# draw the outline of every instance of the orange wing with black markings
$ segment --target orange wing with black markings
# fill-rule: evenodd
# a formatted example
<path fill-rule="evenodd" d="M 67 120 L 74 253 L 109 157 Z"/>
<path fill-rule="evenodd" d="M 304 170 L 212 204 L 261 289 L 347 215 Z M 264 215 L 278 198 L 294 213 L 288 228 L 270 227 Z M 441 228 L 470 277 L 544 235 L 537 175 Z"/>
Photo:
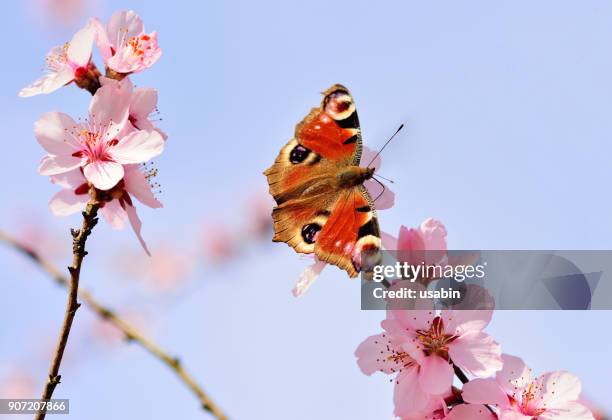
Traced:
<path fill-rule="evenodd" d="M 372 200 L 363 185 L 364 181 L 372 177 L 374 169 L 359 167 L 362 146 L 361 131 L 354 101 L 348 89 L 341 85 L 337 84 L 323 92 L 324 97 L 319 107 L 315 108 L 296 126 L 295 135 L 281 150 L 273 165 L 263 173 L 267 176 L 271 193 L 277 204 L 273 212 L 275 234 L 273 240 L 286 243 L 300 253 L 315 253 L 320 259 L 347 271 L 350 277 L 355 277 L 361 270 L 370 267 L 371 261 L 365 266 L 361 258 L 362 252 L 367 249 L 378 252 L 380 248 L 380 234 Z"/>

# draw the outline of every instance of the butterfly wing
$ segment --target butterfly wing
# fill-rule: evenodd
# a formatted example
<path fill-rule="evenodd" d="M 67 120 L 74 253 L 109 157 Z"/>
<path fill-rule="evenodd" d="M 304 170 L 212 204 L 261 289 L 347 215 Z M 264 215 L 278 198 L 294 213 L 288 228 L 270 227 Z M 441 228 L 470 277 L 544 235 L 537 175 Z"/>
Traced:
<path fill-rule="evenodd" d="M 319 107 L 313 108 L 305 118 L 296 126 L 294 138 L 289 141 L 281 150 L 273 165 L 263 173 L 267 176 L 271 194 L 279 204 L 290 198 L 299 197 L 307 189 L 320 182 L 322 177 L 328 177 L 340 167 L 359 164 L 362 147 L 361 132 L 357 115 L 352 97 L 346 87 L 336 84 L 324 92 L 324 97 Z"/>
<path fill-rule="evenodd" d="M 374 266 L 380 262 L 380 250 L 381 246 L 380 231 L 372 200 L 365 187 L 362 185 L 349 189 L 344 190 L 337 199 L 326 222 L 323 226 L 315 246 L 315 252 L 318 258 L 347 271 L 350 277 L 354 277 L 362 270 L 370 272 Z"/>
<path fill-rule="evenodd" d="M 320 107 L 312 109 L 308 115 L 296 126 L 295 137 L 301 145 L 326 159 L 341 162 L 347 165 L 359 165 L 362 149 L 362 141 L 360 125 L 353 98 L 347 88 L 338 83 L 323 92 L 324 96 Z"/>
<path fill-rule="evenodd" d="M 271 193 L 277 204 L 273 211 L 274 229 L 274 241 L 285 242 L 300 253 L 315 253 L 318 257 L 347 271 L 351 277 L 356 276 L 362 264 L 353 262 L 352 251 L 360 249 L 360 238 L 371 235 L 359 236 L 361 227 L 368 226 L 361 232 L 370 231 L 378 237 L 378 227 L 369 195 L 363 186 L 342 189 L 337 175 L 342 170 L 359 164 L 362 148 L 361 131 L 353 99 L 348 89 L 341 85 L 337 84 L 323 92 L 324 97 L 319 107 L 315 108 L 296 126 L 295 135 L 281 150 L 273 165 L 263 173 L 267 176 Z M 361 244 L 369 243 L 369 239 L 364 239 Z M 366 205 L 370 210 L 364 212 Z M 342 248 L 335 244 L 342 243 Z"/>

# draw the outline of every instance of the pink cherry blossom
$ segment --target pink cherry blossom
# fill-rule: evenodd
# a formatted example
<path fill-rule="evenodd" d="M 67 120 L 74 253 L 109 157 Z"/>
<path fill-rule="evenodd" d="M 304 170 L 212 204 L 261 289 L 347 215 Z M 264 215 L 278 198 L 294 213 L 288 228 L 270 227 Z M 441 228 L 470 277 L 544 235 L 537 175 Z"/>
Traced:
<path fill-rule="evenodd" d="M 92 47 L 96 32 L 94 24 L 90 21 L 86 26 L 75 34 L 71 40 L 63 45 L 52 48 L 47 55 L 46 62 L 48 73 L 31 84 L 25 87 L 19 92 L 19 96 L 24 97 L 28 97 L 40 94 L 48 94 L 70 83 L 89 71 L 91 64 Z"/>
<path fill-rule="evenodd" d="M 446 256 L 447 246 L 447 232 L 443 223 L 438 220 L 431 218 L 427 218 L 416 228 L 409 228 L 401 225 L 398 237 L 383 233 L 382 238 L 383 245 L 386 249 L 399 251 L 397 256 L 399 260 L 415 264 L 423 262 L 430 264 L 434 264 L 438 263 Z"/>
<path fill-rule="evenodd" d="M 482 331 L 490 321 L 492 311 L 442 311 L 439 315 L 433 310 L 387 310 L 387 319 L 381 323 L 385 333 L 370 337 L 363 342 L 356 351 L 359 366 L 363 372 L 369 375 L 378 370 L 389 374 L 397 372 L 395 391 L 395 410 L 397 416 L 410 415 L 422 411 L 434 399 L 447 392 L 451 388 L 454 374 L 453 364 L 471 374 L 477 376 L 489 376 L 502 368 L 501 347 Z"/>
<path fill-rule="evenodd" d="M 150 118 L 157 110 L 158 94 L 156 89 L 150 88 L 134 88 L 131 80 L 127 77 L 119 81 L 102 76 L 100 82 L 102 86 L 113 85 L 114 89 L 117 89 L 129 96 L 128 117 L 127 126 L 127 133 L 134 130 L 157 131 L 166 140 L 167 136 L 163 131 L 154 125 Z"/>
<path fill-rule="evenodd" d="M 452 368 L 446 363 L 449 368 L 445 375 L 450 375 L 450 381 L 437 381 L 432 377 L 431 372 L 438 374 L 437 367 L 427 363 L 421 365 L 418 361 L 425 362 L 423 358 L 405 338 L 402 334 L 391 334 L 387 332 L 376 335 L 370 336 L 358 346 L 355 352 L 358 364 L 363 373 L 369 376 L 378 371 L 388 374 L 395 375 L 394 386 L 395 416 L 408 418 L 433 412 L 436 408 L 441 406 L 445 395 L 451 394 Z"/>
<path fill-rule="evenodd" d="M 157 131 L 135 130 L 131 131 L 125 129 L 128 122 L 130 97 L 126 89 L 120 89 L 115 85 L 107 85 L 98 89 L 91 102 L 87 122 L 77 123 L 68 115 L 58 112 L 45 113 L 36 123 L 34 130 L 37 141 L 49 154 L 43 158 L 38 171 L 42 175 L 55 175 L 71 171 L 82 167 L 85 178 L 101 191 L 113 188 L 124 176 L 124 165 L 142 163 L 158 155 L 163 151 L 164 139 Z"/>
<path fill-rule="evenodd" d="M 118 73 L 128 74 L 144 70 L 152 66 L 161 57 L 161 49 L 157 42 L 157 32 L 148 34 L 144 32 L 144 25 L 141 19 L 135 12 L 131 11 L 119 11 L 113 14 L 106 26 L 95 20 L 97 31 L 96 42 L 107 67 Z"/>
<path fill-rule="evenodd" d="M 424 221 L 416 228 L 409 228 L 402 226 L 399 233 L 397 248 L 399 250 L 406 250 L 410 249 L 417 250 L 447 250 L 447 232 L 445 226 L 439 221 L 433 218 L 429 218 Z"/>
<path fill-rule="evenodd" d="M 443 401 L 442 405 L 436 406 L 433 411 L 420 413 L 414 415 L 402 416 L 400 420 L 497 420 L 497 416 L 490 411 L 486 406 L 478 404 L 457 404 L 449 411 L 445 403 Z"/>
<path fill-rule="evenodd" d="M 146 244 L 141 235 L 142 224 L 137 214 L 132 197 L 151 208 L 159 208 L 163 205 L 155 198 L 149 181 L 150 175 L 142 172 L 137 165 L 125 165 L 124 170 L 124 177 L 109 193 L 112 200 L 101 203 L 100 211 L 110 225 L 117 230 L 123 228 L 126 219 L 129 221 L 140 243 L 146 252 L 150 254 Z M 89 200 L 89 185 L 80 168 L 50 177 L 52 182 L 60 186 L 64 189 L 55 194 L 49 203 L 52 213 L 58 216 L 66 216 L 83 210 Z"/>
<path fill-rule="evenodd" d="M 530 370 L 520 358 L 503 354 L 504 365 L 502 370 L 496 374 L 495 378 L 475 379 L 463 386 L 463 399 L 468 402 L 478 404 L 485 404 L 496 406 L 501 420 L 520 420 L 524 419 L 549 420 L 555 419 L 564 420 L 594 420 L 591 410 L 578 401 L 581 390 L 580 380 L 573 374 L 563 371 L 558 371 L 546 373 L 534 379 Z"/>

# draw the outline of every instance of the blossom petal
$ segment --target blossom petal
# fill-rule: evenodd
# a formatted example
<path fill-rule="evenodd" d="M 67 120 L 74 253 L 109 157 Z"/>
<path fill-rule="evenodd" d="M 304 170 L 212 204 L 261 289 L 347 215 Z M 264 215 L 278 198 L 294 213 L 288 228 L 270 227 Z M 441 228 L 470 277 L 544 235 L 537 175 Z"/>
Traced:
<path fill-rule="evenodd" d="M 301 273 L 299 278 L 292 290 L 292 294 L 296 297 L 298 297 L 304 294 L 316 280 L 320 274 L 327 264 L 326 262 L 316 259 L 315 263 L 309 266 Z"/>
<path fill-rule="evenodd" d="M 387 318 L 397 320 L 402 325 L 412 330 L 428 330 L 436 316 L 433 300 L 427 299 L 419 299 L 417 303 L 422 306 L 415 310 L 387 310 Z"/>
<path fill-rule="evenodd" d="M 159 208 L 163 207 L 162 203 L 157 200 L 154 195 L 151 186 L 149 182 L 141 170 L 139 170 L 138 165 L 124 165 L 124 179 L 126 190 L 129 194 L 137 199 L 142 203 L 152 208 Z"/>
<path fill-rule="evenodd" d="M 46 176 L 55 175 L 70 171 L 75 169 L 82 165 L 85 159 L 71 156 L 61 156 L 47 155 L 42 159 L 38 169 L 40 175 Z"/>
<path fill-rule="evenodd" d="M 383 247 L 388 250 L 397 250 L 398 248 L 398 242 L 397 238 L 383 231 L 382 233 L 381 231 L 381 238 Z"/>
<path fill-rule="evenodd" d="M 448 416 L 445 417 L 445 420 L 495 420 L 498 418 L 488 409 L 484 405 L 478 404 L 459 404 L 452 409 Z"/>
<path fill-rule="evenodd" d="M 513 409 L 507 409 L 509 410 L 502 411 L 499 416 L 500 420 L 533 420 L 533 416 L 529 415 L 525 415 Z M 556 419 L 559 420 L 561 419 Z"/>
<path fill-rule="evenodd" d="M 100 208 L 100 211 L 103 215 L 110 226 L 115 229 L 121 229 L 124 227 L 127 216 L 126 211 L 122 207 L 119 202 L 120 201 L 116 199 L 109 202 L 106 202 L 104 206 Z"/>
<path fill-rule="evenodd" d="M 444 322 L 446 332 L 452 335 L 457 335 L 459 336 L 465 333 L 475 331 L 475 332 L 483 330 L 489 323 L 492 317 L 493 311 L 491 310 L 443 310 L 441 313 L 441 317 Z"/>
<path fill-rule="evenodd" d="M 423 239 L 420 233 L 417 229 L 411 228 L 401 225 L 400 230 L 397 242 L 397 249 L 402 250 L 425 250 L 425 244 Z"/>
<path fill-rule="evenodd" d="M 47 94 L 55 91 L 59 89 L 74 80 L 74 72 L 70 67 L 66 66 L 59 71 L 46 74 L 29 85 L 21 89 L 19 93 L 19 97 L 29 97 L 40 94 Z"/>
<path fill-rule="evenodd" d="M 47 152 L 53 155 L 64 155 L 69 156 L 81 148 L 81 144 L 74 134 L 78 129 L 78 125 L 69 115 L 58 112 L 49 112 L 42 115 L 34 124 L 34 133 L 37 141 Z"/>
<path fill-rule="evenodd" d="M 404 326 L 399 322 L 395 319 L 386 319 L 381 321 L 381 325 L 384 330 L 390 334 L 403 339 L 403 341 L 411 341 L 414 339 L 415 335 L 414 331 L 407 330 L 405 326 Z"/>
<path fill-rule="evenodd" d="M 430 403 L 431 396 L 421 389 L 417 376 L 418 367 L 410 367 L 403 370 L 397 377 L 395 381 L 394 394 L 395 415 L 399 417 L 408 416 L 421 411 Z"/>
<path fill-rule="evenodd" d="M 109 39 L 106 28 L 99 20 L 98 18 L 93 18 L 89 21 L 95 30 L 95 42 L 105 62 L 107 60 L 112 56 L 112 46 Z"/>
<path fill-rule="evenodd" d="M 110 44 L 116 48 L 121 44 L 125 43 L 131 38 L 140 34 L 144 31 L 144 24 L 140 17 L 132 9 L 127 11 L 118 11 L 113 14 L 107 23 L 106 30 Z"/>
<path fill-rule="evenodd" d="M 403 340 L 401 345 L 401 349 L 405 352 L 420 365 L 420 364 L 424 363 L 424 359 L 426 359 L 426 357 L 421 344 L 417 340 L 416 338 L 413 338 L 409 341 Z"/>
<path fill-rule="evenodd" d="M 511 406 L 507 395 L 499 386 L 495 379 L 491 378 L 481 379 L 483 378 L 476 378 L 465 384 L 464 383 L 462 394 L 464 401 L 474 404 L 493 404 L 503 408 Z"/>
<path fill-rule="evenodd" d="M 145 162 L 162 153 L 165 143 L 162 136 L 157 131 L 135 131 L 120 140 L 118 144 L 108 150 L 115 161 L 124 164 L 133 164 Z"/>
<path fill-rule="evenodd" d="M 461 336 L 453 342 L 449 344 L 449 355 L 455 364 L 475 376 L 485 377 L 490 376 L 502 369 L 501 346 L 491 338 L 488 334 L 481 332 L 470 332 Z"/>
<path fill-rule="evenodd" d="M 525 364 L 521 358 L 503 353 L 502 357 L 503 367 L 501 371 L 497 372 L 496 376 L 496 380 L 501 388 L 506 394 L 510 395 L 526 387 L 532 380 L 531 369 Z"/>
<path fill-rule="evenodd" d="M 165 142 L 168 138 L 168 136 L 166 132 L 159 128 L 155 128 L 155 132 L 156 131 L 161 135 Z M 153 124 L 149 122 L 151 121 L 147 121 L 148 123 L 152 125 Z"/>
<path fill-rule="evenodd" d="M 70 61 L 80 67 L 84 67 L 88 65 L 90 59 L 92 54 L 92 47 L 96 33 L 95 31 L 95 27 L 90 21 L 86 26 L 77 32 L 71 39 L 67 52 L 67 56 Z"/>
<path fill-rule="evenodd" d="M 394 344 L 391 337 L 387 334 L 377 334 L 369 337 L 359 345 L 355 352 L 357 359 L 357 363 L 362 372 L 369 376 L 376 372 L 383 372 L 389 374 L 397 372 L 402 368 L 402 364 L 399 364 L 389 357 L 393 355 L 391 350 Z"/>
<path fill-rule="evenodd" d="M 427 250 L 447 250 L 447 232 L 443 223 L 433 218 L 429 218 L 422 222 L 419 228 Z"/>
<path fill-rule="evenodd" d="M 71 171 L 51 176 L 50 177 L 50 181 L 54 184 L 58 185 L 66 189 L 75 189 L 87 182 L 80 169 L 76 169 Z"/>
<path fill-rule="evenodd" d="M 118 163 L 110 161 L 96 161 L 86 165 L 83 169 L 84 175 L 87 179 L 90 182 L 97 188 L 101 190 L 108 190 L 115 186 L 123 177 L 124 173 L 124 169 L 122 165 Z"/>
<path fill-rule="evenodd" d="M 158 94 L 156 89 L 150 88 L 139 88 L 134 90 L 131 97 L 130 110 L 130 115 L 136 117 L 137 120 L 146 120 L 155 109 L 158 101 Z"/>
<path fill-rule="evenodd" d="M 584 405 L 576 401 L 564 403 L 564 404 L 553 409 L 549 410 L 538 416 L 538 420 L 595 420 L 593 413 Z"/>
<path fill-rule="evenodd" d="M 141 245 L 148 256 L 152 256 L 151 255 L 148 248 L 144 240 L 141 235 L 141 231 L 142 223 L 139 218 L 136 211 L 135 207 L 130 205 L 126 205 L 126 211 L 131 225 Z"/>
<path fill-rule="evenodd" d="M 429 394 L 441 394 L 449 390 L 452 384 L 454 375 L 454 371 L 450 363 L 437 355 L 436 354 L 425 357 L 420 363 L 421 366 L 418 377 L 419 383 L 422 389 Z"/>
<path fill-rule="evenodd" d="M 124 90 L 131 95 L 133 94 L 133 84 L 128 76 L 120 80 L 114 79 L 104 76 L 100 76 L 99 80 L 102 87 L 103 86 L 110 85 L 114 85 L 115 88 Z"/>
<path fill-rule="evenodd" d="M 152 66 L 161 56 L 161 49 L 158 44 L 157 39 L 157 34 L 155 31 L 148 34 L 143 34 L 139 36 L 139 51 L 135 51 L 133 47 L 126 44 L 119 46 L 115 54 L 107 60 L 107 66 L 111 68 L 117 72 L 126 74 L 138 72 L 146 69 Z"/>
<path fill-rule="evenodd" d="M 424 408 L 419 411 L 412 412 L 406 416 L 406 414 L 402 415 L 401 420 L 424 420 L 448 418 L 444 415 L 448 414 L 448 409 L 444 398 L 448 398 L 452 397 L 452 393 L 447 395 L 443 395 L 431 396 L 428 403 Z"/>
<path fill-rule="evenodd" d="M 546 407 L 556 407 L 557 405 L 561 405 L 567 402 L 578 400 L 581 392 L 581 380 L 575 375 L 565 371 L 557 371 L 544 374 L 537 380 L 543 384 L 542 401 Z"/>
<path fill-rule="evenodd" d="M 103 137 L 100 141 L 110 141 L 116 137 L 126 124 L 128 117 L 130 92 L 121 84 L 107 84 L 99 88 L 94 95 L 90 103 L 89 112 L 89 116 L 90 122 L 103 129 Z"/>
<path fill-rule="evenodd" d="M 52 213 L 57 216 L 67 216 L 83 210 L 88 202 L 89 198 L 88 194 L 79 195 L 75 194 L 73 189 L 64 189 L 55 194 L 51 199 L 49 203 L 49 206 Z"/>
<path fill-rule="evenodd" d="M 156 129 L 153 123 L 149 120 L 145 118 L 146 119 L 136 119 L 132 118 L 132 116 L 130 113 L 130 121 L 129 121 L 135 131 L 136 130 L 153 131 L 158 131 L 163 137 L 164 135 L 162 131 L 160 130 L 156 130 Z M 166 139 L 164 136 L 164 141 Z"/>

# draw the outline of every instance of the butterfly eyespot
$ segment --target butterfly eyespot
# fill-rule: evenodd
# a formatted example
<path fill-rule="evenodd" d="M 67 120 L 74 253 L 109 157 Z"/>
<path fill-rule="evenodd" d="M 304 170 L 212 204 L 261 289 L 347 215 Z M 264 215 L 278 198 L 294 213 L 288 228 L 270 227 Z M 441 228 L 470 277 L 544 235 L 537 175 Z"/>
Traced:
<path fill-rule="evenodd" d="M 301 233 L 304 240 L 307 244 L 311 244 L 315 242 L 319 232 L 322 228 L 322 226 L 318 224 L 314 223 L 311 223 L 304 226 Z"/>
<path fill-rule="evenodd" d="M 291 150 L 289 159 L 291 163 L 296 164 L 301 163 L 307 158 L 310 153 L 310 150 L 301 145 L 298 144 Z"/>
<path fill-rule="evenodd" d="M 344 119 L 348 117 L 354 112 L 354 108 L 352 100 L 350 96 L 346 92 L 342 91 L 336 91 L 331 93 L 325 98 L 324 103 L 324 107 L 325 111 L 335 119 L 340 120 Z"/>

